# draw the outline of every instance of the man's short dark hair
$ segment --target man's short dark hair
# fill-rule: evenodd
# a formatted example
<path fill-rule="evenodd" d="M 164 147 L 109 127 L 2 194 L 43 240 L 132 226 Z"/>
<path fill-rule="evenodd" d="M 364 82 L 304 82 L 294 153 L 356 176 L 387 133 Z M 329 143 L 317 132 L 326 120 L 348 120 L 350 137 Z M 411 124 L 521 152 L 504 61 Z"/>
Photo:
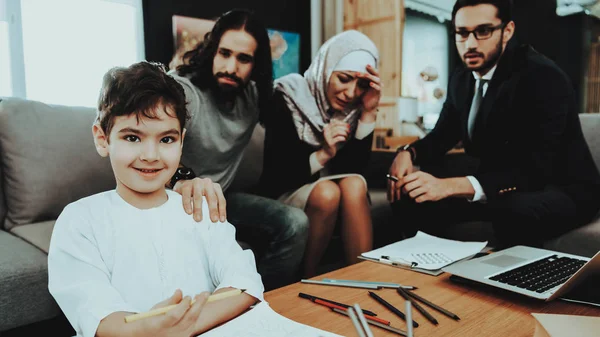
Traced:
<path fill-rule="evenodd" d="M 513 6 L 513 0 L 457 0 L 454 6 L 452 13 L 452 22 L 454 25 L 456 15 L 458 11 L 462 8 L 470 6 L 474 6 L 482 4 L 489 4 L 495 6 L 497 9 L 497 16 L 503 23 L 507 23 L 512 21 Z"/>
<path fill-rule="evenodd" d="M 127 67 L 116 67 L 109 70 L 104 76 L 98 103 L 98 112 L 97 121 L 104 133 L 108 136 L 114 124 L 114 119 L 119 116 L 126 116 L 135 114 L 138 120 L 142 117 L 153 119 L 157 118 L 155 109 L 162 107 L 167 115 L 178 118 L 182 131 L 188 118 L 184 88 L 179 83 L 166 73 L 166 69 L 162 64 L 143 61 Z"/>

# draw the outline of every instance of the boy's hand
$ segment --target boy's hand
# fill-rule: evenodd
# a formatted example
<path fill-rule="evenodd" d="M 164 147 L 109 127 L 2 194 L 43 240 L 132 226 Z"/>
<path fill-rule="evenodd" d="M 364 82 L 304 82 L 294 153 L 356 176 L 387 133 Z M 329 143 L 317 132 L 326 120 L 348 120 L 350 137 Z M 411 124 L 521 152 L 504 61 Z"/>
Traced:
<path fill-rule="evenodd" d="M 152 309 L 155 309 L 170 305 L 178 305 L 163 315 L 147 318 L 142 321 L 143 327 L 144 335 L 153 336 L 178 337 L 188 337 L 192 335 L 195 328 L 196 322 L 208 297 L 208 293 L 203 293 L 195 296 L 195 303 L 190 306 L 191 298 L 188 296 L 182 299 L 182 292 L 178 289 L 171 297 L 155 305 Z"/>
<path fill-rule="evenodd" d="M 178 180 L 172 190 L 182 195 L 183 205 L 184 209 L 187 214 L 193 214 L 194 220 L 198 222 L 203 219 L 202 208 L 202 196 L 206 197 L 209 209 L 211 222 L 215 222 L 219 221 L 226 222 L 226 201 L 221 187 L 218 183 L 214 183 L 208 178 L 196 178 L 189 180 Z"/>

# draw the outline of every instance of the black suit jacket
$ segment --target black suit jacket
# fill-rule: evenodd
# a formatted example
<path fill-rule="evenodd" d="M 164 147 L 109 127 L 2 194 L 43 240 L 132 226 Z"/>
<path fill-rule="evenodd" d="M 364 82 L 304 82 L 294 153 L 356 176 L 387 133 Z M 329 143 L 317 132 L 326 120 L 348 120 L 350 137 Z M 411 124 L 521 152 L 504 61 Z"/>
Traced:
<path fill-rule="evenodd" d="M 538 191 L 550 185 L 556 186 L 573 198 L 578 206 L 587 209 L 600 207 L 600 177 L 582 132 L 575 105 L 574 91 L 566 75 L 550 60 L 526 45 L 507 48 L 501 58 L 483 100 L 475 121 L 472 140 L 467 136 L 467 120 L 474 91 L 475 81 L 471 71 L 464 68 L 457 69 L 452 75 L 448 87 L 448 95 L 435 128 L 425 137 L 414 144 L 417 155 L 416 163 L 424 163 L 442 156 L 459 141 L 463 142 L 467 153 L 480 159 L 479 169 L 474 176 L 480 183 L 489 201 L 517 191 Z"/>
<path fill-rule="evenodd" d="M 295 129 L 291 113 L 280 92 L 275 92 L 272 102 L 272 108 L 263 114 L 261 121 L 265 127 L 265 139 L 263 169 L 259 186 L 259 194 L 273 198 L 277 198 L 286 192 L 295 190 L 307 183 L 314 182 L 319 178 L 319 173 L 311 174 L 309 159 L 310 155 L 318 149 L 300 140 Z M 349 173 L 362 173 L 366 168 L 370 156 L 373 133 L 360 140 L 353 137 L 339 150 L 334 158 L 327 164 L 332 174 Z"/>

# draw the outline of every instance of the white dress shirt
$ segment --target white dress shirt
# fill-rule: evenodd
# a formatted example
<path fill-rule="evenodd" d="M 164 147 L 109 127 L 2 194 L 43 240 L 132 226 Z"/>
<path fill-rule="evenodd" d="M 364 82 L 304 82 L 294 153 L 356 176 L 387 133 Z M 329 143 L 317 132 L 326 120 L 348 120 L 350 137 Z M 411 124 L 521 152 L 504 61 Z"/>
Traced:
<path fill-rule="evenodd" d="M 88 197 L 68 205 L 57 220 L 52 235 L 48 259 L 49 290 L 76 331 L 78 336 L 93 337 L 101 320 L 112 313 L 120 311 L 131 312 L 147 311 L 156 304 L 172 296 L 176 289 L 181 289 L 183 295 L 193 296 L 204 291 L 213 292 L 218 289 L 229 287 L 247 289 L 246 293 L 263 301 L 263 286 L 255 265 L 254 256 L 250 250 L 242 250 L 235 240 L 235 228 L 229 223 L 211 223 L 206 199 L 203 204 L 204 221 L 197 223 L 183 210 L 181 195 L 168 190 L 168 201 L 156 208 L 141 210 L 127 203 L 113 190 Z"/>
<path fill-rule="evenodd" d="M 487 198 L 483 189 L 481 185 L 477 179 L 473 176 L 468 176 L 466 177 L 471 184 L 475 192 L 473 198 L 469 201 L 475 202 L 479 201 L 484 203 L 487 199 Z M 483 92 L 483 96 L 484 98 L 489 86 L 489 82 L 492 78 L 497 66 L 495 66 L 490 70 L 485 75 L 481 76 L 475 72 L 472 73 L 476 80 L 475 87 L 475 92 L 479 84 L 480 78 L 488 81 L 484 83 Z"/>

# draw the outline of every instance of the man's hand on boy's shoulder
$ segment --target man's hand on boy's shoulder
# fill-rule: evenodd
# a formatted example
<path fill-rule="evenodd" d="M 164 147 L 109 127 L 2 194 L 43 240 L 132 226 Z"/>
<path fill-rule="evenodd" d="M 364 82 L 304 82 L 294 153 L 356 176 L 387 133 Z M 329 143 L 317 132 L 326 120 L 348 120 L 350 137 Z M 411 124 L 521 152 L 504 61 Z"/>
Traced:
<path fill-rule="evenodd" d="M 220 184 L 212 182 L 210 178 L 197 178 L 189 180 L 178 180 L 172 190 L 182 195 L 183 206 L 186 213 L 193 215 L 195 221 L 200 222 L 203 218 L 202 210 L 203 196 L 207 199 L 210 214 L 210 218 L 213 223 L 219 221 L 226 222 L 226 201 Z"/>

